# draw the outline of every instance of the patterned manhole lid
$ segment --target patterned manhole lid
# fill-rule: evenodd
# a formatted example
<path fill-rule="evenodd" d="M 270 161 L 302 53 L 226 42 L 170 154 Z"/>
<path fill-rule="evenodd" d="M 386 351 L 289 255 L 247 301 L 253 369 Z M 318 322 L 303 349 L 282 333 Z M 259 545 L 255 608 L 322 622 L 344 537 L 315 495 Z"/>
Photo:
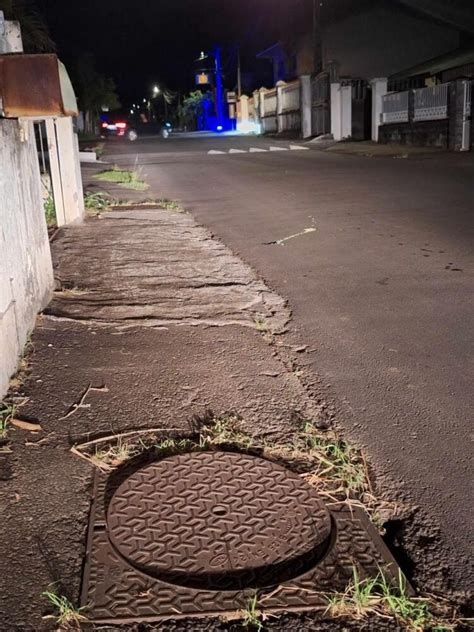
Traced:
<path fill-rule="evenodd" d="M 107 530 L 109 538 L 116 551 L 130 564 L 148 575 L 167 582 L 196 588 L 231 589 L 272 585 L 294 578 L 309 570 L 322 558 L 328 549 L 331 532 L 330 514 L 313 489 L 298 476 L 271 462 L 248 455 L 224 452 L 201 452 L 174 456 L 150 464 L 136 471 L 120 485 L 111 499 L 107 513 Z"/>

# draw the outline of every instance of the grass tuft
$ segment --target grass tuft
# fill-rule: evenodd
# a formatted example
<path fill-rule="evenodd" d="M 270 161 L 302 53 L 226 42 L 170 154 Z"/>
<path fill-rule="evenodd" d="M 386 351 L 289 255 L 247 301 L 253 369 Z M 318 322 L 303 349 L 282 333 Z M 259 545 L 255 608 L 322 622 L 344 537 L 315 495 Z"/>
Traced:
<path fill-rule="evenodd" d="M 254 318 L 254 320 L 257 331 L 265 333 L 269 331 L 269 328 L 268 323 L 265 318 L 258 316 Z"/>
<path fill-rule="evenodd" d="M 91 461 L 101 470 L 107 471 L 119 466 L 134 456 L 137 452 L 134 445 L 130 442 L 119 439 L 115 445 L 102 449 L 97 448 L 90 458 Z"/>
<path fill-rule="evenodd" d="M 0 440 L 4 440 L 7 438 L 9 425 L 12 419 L 15 417 L 16 407 L 0 401 Z"/>
<path fill-rule="evenodd" d="M 380 617 L 394 619 L 412 632 L 422 632 L 428 629 L 433 630 L 455 630 L 454 623 L 438 620 L 430 613 L 430 603 L 428 599 L 411 597 L 408 593 L 406 581 L 400 570 L 397 585 L 392 584 L 381 570 L 375 578 L 360 579 L 356 568 L 354 568 L 352 580 L 343 594 L 328 596 L 328 606 L 327 610 L 333 617 L 349 617 L 356 620 L 360 620 L 372 615 L 376 615 Z"/>
<path fill-rule="evenodd" d="M 164 198 L 162 199 L 157 200 L 157 204 L 161 207 L 167 210 L 173 211 L 178 213 L 182 213 L 184 212 L 184 208 L 183 207 L 180 203 L 176 201 Z"/>
<path fill-rule="evenodd" d="M 50 193 L 47 198 L 43 202 L 46 221 L 48 227 L 53 227 L 57 225 L 56 212 L 55 206 L 53 198 Z"/>
<path fill-rule="evenodd" d="M 109 197 L 102 193 L 98 192 L 96 193 L 87 193 L 84 197 L 84 203 L 86 210 L 93 214 L 97 214 L 108 209 L 110 205 Z"/>
<path fill-rule="evenodd" d="M 158 443 L 153 445 L 153 448 L 157 456 L 163 457 L 181 453 L 186 452 L 192 451 L 195 447 L 194 442 L 188 439 L 175 439 L 169 438 L 163 440 Z M 145 449 L 149 449 L 147 445 L 143 444 Z"/>
<path fill-rule="evenodd" d="M 213 447 L 226 446 L 235 446 L 241 449 L 249 450 L 253 447 L 254 441 L 252 437 L 241 430 L 241 422 L 239 418 L 232 415 L 221 417 L 208 424 L 205 424 L 201 429 L 199 435 L 199 447 L 202 449 L 208 449 Z"/>
<path fill-rule="evenodd" d="M 80 629 L 81 623 L 86 621 L 87 619 L 82 613 L 85 609 L 84 607 L 80 608 L 76 608 L 66 597 L 51 591 L 45 591 L 42 594 L 49 602 L 54 609 L 57 623 L 61 626 L 71 629 Z"/>
<path fill-rule="evenodd" d="M 145 191 L 149 186 L 141 179 L 136 171 L 124 170 L 115 167 L 111 170 L 104 171 L 94 176 L 95 179 L 106 182 L 118 184 L 124 188 L 140 191 Z"/>
<path fill-rule="evenodd" d="M 242 612 L 242 625 L 245 627 L 252 628 L 258 632 L 262 632 L 264 629 L 263 623 L 260 619 L 261 613 L 258 609 L 258 597 L 256 593 L 254 596 L 249 599 L 246 608 Z"/>

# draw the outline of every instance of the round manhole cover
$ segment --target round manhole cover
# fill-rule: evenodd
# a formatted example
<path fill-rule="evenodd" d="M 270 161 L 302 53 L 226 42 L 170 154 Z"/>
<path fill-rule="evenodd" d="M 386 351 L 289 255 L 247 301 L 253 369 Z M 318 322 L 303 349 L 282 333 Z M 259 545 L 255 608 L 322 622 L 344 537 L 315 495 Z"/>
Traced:
<path fill-rule="evenodd" d="M 260 458 L 230 452 L 201 452 L 174 456 L 149 464 L 135 472 L 120 485 L 110 501 L 107 513 L 108 535 L 114 547 L 127 562 L 146 573 L 167 582 L 198 588 L 231 589 L 268 586 L 292 579 L 312 568 L 328 550 L 331 531 L 330 514 L 313 489 L 298 476 L 280 466 Z"/>

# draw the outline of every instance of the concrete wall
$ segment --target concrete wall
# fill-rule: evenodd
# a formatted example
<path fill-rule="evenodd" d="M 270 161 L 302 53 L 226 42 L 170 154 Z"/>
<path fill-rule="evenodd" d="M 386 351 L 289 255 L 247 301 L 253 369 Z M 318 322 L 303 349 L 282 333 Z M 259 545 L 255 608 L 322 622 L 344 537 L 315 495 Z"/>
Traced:
<path fill-rule="evenodd" d="M 323 60 L 325 65 L 331 61 L 339 62 L 340 76 L 367 79 L 378 77 L 386 77 L 454 49 L 459 45 L 459 33 L 454 29 L 428 21 L 410 14 L 397 7 L 381 1 L 380 6 L 373 7 L 370 11 L 358 14 L 325 28 L 323 34 Z"/>
<path fill-rule="evenodd" d="M 10 376 L 15 372 L 18 360 L 28 336 L 34 325 L 36 314 L 49 302 L 53 287 L 53 277 L 50 250 L 42 200 L 39 167 L 32 122 L 25 123 L 22 130 L 18 121 L 0 119 L 0 398 L 6 393 Z"/>
<path fill-rule="evenodd" d="M 379 127 L 379 142 L 387 144 L 391 143 L 421 146 L 436 147 L 448 149 L 449 143 L 449 119 L 441 119 L 443 120 L 423 121 L 408 123 L 402 123 L 386 124 Z"/>

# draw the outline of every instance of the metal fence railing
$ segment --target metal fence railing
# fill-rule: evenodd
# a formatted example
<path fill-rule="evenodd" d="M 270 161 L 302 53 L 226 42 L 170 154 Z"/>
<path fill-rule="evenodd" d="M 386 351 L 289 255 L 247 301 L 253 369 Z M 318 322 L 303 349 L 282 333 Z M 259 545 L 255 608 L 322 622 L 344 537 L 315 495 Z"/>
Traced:
<path fill-rule="evenodd" d="M 404 91 L 406 92 L 393 93 L 382 96 L 382 123 L 409 122 L 409 91 Z"/>
<path fill-rule="evenodd" d="M 434 120 L 447 118 L 448 114 L 449 83 L 445 83 L 436 86 L 414 90 L 414 121 Z"/>

